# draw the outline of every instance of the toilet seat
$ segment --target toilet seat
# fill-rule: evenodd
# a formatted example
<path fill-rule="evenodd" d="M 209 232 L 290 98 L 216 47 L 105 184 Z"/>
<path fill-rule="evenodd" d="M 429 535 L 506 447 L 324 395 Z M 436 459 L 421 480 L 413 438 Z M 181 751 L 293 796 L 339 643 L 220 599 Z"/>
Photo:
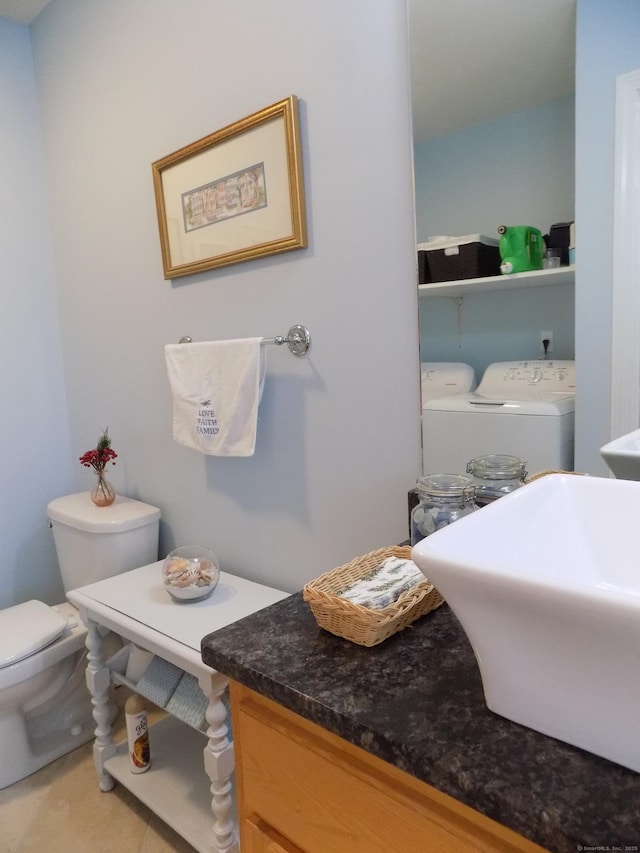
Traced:
<path fill-rule="evenodd" d="M 67 626 L 67 619 L 53 608 L 38 600 L 32 600 L 0 610 L 0 668 L 6 667 L 32 655 L 50 644 L 62 634 Z"/>

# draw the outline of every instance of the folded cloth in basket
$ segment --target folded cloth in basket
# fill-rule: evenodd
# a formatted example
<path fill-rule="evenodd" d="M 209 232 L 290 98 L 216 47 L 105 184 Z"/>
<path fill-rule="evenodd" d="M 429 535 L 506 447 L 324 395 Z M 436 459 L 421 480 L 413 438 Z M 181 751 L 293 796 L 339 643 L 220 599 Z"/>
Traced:
<path fill-rule="evenodd" d="M 378 566 L 337 594 L 353 603 L 373 609 L 381 609 L 395 602 L 402 593 L 410 589 L 425 578 L 420 569 L 410 560 L 393 556 L 387 558 Z"/>

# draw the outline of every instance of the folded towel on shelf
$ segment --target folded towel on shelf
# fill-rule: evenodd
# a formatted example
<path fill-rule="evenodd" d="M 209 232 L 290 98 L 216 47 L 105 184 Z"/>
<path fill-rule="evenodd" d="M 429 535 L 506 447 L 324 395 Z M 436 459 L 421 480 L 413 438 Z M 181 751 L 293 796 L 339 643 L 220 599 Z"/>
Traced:
<path fill-rule="evenodd" d="M 184 722 L 201 731 L 205 731 L 207 727 L 206 714 L 208 699 L 199 687 L 197 678 L 188 673 L 184 673 L 178 685 L 166 706 L 167 711 Z"/>
<path fill-rule="evenodd" d="M 136 690 L 141 694 L 160 707 L 165 708 L 182 677 L 183 671 L 169 662 L 157 656 L 153 656 L 152 661 L 137 681 Z"/>
<path fill-rule="evenodd" d="M 355 604 L 374 609 L 381 609 L 395 602 L 402 593 L 410 589 L 425 578 L 420 569 L 410 560 L 392 556 L 384 560 L 381 564 L 337 594 Z"/>
<path fill-rule="evenodd" d="M 164 350 L 169 382 L 173 397 L 173 437 L 175 441 L 208 455 L 249 457 L 254 453 L 257 428 L 257 415 L 263 387 L 266 357 L 259 337 L 244 339 L 174 344 L 165 345 Z"/>

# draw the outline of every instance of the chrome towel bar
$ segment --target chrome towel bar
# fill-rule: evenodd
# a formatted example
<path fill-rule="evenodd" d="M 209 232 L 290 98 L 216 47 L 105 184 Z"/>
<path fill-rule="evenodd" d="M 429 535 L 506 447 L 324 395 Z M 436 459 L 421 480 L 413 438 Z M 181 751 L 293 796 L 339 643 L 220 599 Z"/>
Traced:
<path fill-rule="evenodd" d="M 311 337 L 307 328 L 299 324 L 291 326 L 286 336 L 276 336 L 272 338 L 263 338 L 260 342 L 264 345 L 275 345 L 279 346 L 286 344 L 292 354 L 301 357 L 306 354 L 311 344 Z M 184 336 L 180 338 L 179 343 L 191 343 L 193 339 L 189 336 Z"/>

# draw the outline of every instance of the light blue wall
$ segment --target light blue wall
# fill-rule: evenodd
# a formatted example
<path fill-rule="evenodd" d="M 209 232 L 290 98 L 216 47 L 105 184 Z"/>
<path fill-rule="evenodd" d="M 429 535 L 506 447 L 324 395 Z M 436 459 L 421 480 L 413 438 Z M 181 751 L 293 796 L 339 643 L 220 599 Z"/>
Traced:
<path fill-rule="evenodd" d="M 415 161 L 417 237 L 419 242 L 433 235 L 483 234 L 496 238 L 499 224 L 532 224 L 546 234 L 553 223 L 574 220 L 574 98 L 569 96 L 474 126 L 463 131 L 416 146 Z M 421 358 L 425 361 L 449 360 L 470 362 L 479 377 L 488 363 L 504 360 L 539 358 L 540 330 L 554 330 L 554 358 L 574 358 L 574 289 L 571 285 L 464 297 L 462 306 L 448 298 L 432 297 L 420 299 Z"/>
<path fill-rule="evenodd" d="M 545 234 L 551 224 L 574 219 L 574 97 L 567 96 L 442 137 L 415 146 L 416 222 L 418 242 L 425 240 L 431 235 L 462 235 L 480 233 L 497 238 L 497 227 L 502 224 L 525 224 L 539 227 Z"/>
<path fill-rule="evenodd" d="M 51 534 L 47 524 L 46 505 L 51 498 L 71 490 L 73 480 L 66 397 L 63 377 L 43 155 L 29 29 L 0 18 L 0 200 L 0 292 L 2 296 L 2 332 L 0 336 L 0 398 L 2 403 L 0 457 L 2 484 L 0 491 L 0 545 L 3 551 L 0 572 L 0 608 L 31 598 L 41 598 L 51 603 L 63 597 Z"/>
<path fill-rule="evenodd" d="M 421 298 L 420 303 L 421 355 L 422 361 L 462 361 L 472 365 L 479 381 L 486 366 L 494 362 L 540 358 L 540 331 L 551 330 L 554 336 L 553 358 L 574 359 L 574 285 L 561 285 L 529 290 L 519 290 L 512 293 L 503 291 L 465 296 L 461 305 L 450 298 L 439 297 Z"/>
<path fill-rule="evenodd" d="M 364 552 L 406 538 L 406 498 L 420 470 L 419 374 L 406 13 L 405 0 L 327 0 L 313 3 L 207 0 L 53 0 L 31 27 L 51 204 L 66 381 L 74 458 L 91 446 L 107 423 L 119 458 L 112 479 L 120 491 L 162 508 L 162 550 L 196 541 L 214 548 L 226 570 L 293 591 L 305 581 Z M 300 98 L 309 248 L 169 281 L 163 280 L 151 172 L 151 162 L 293 93 Z M 313 338 L 309 357 L 296 360 L 285 347 L 269 349 L 255 456 L 244 459 L 207 457 L 172 442 L 170 397 L 162 347 L 186 334 L 201 340 L 284 334 L 293 323 L 305 323 Z M 90 472 L 76 465 L 76 488 L 88 488 Z M 380 123 L 380 104 L 385 104 L 386 122 Z"/>
<path fill-rule="evenodd" d="M 612 438 L 610 430 L 611 308 L 613 245 L 614 148 L 615 132 L 615 89 L 617 76 L 640 68 L 640 4 L 635 0 L 578 0 L 576 78 L 576 176 L 577 250 L 579 260 L 576 284 L 576 349 L 579 393 L 576 408 L 576 467 L 607 475 L 608 471 L 597 450 Z"/>

